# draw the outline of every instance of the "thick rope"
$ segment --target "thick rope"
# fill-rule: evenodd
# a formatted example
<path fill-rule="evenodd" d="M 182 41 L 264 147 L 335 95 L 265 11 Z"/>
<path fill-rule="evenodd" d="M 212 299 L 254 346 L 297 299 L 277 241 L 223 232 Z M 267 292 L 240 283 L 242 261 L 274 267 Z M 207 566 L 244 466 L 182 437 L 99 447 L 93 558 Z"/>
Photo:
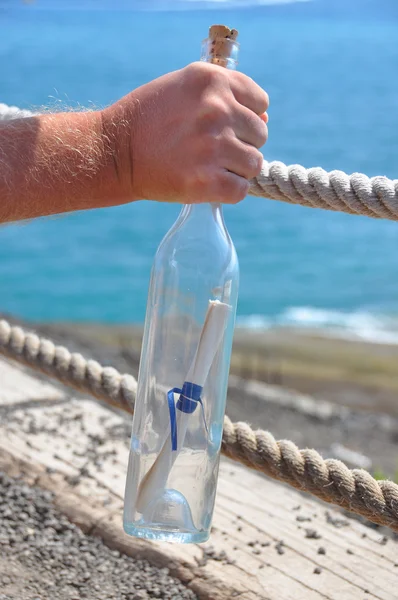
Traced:
<path fill-rule="evenodd" d="M 314 208 L 318 208 L 377 218 L 398 220 L 398 180 L 392 180 L 382 176 L 370 178 L 363 174 L 357 173 L 349 175 L 337 170 L 328 172 L 319 167 L 307 169 L 299 165 L 287 166 L 283 163 L 278 161 L 270 162 L 264 161 L 260 175 L 251 181 L 249 194 Z M 0 104 L 0 120 L 14 119 L 34 115 L 29 111 Z"/>
<path fill-rule="evenodd" d="M 325 501 L 342 507 L 365 517 L 371 521 L 398 531 L 398 486 L 390 481 L 377 481 L 365 470 L 351 470 L 338 460 L 325 460 L 313 449 L 300 450 L 289 440 L 276 441 L 271 433 L 262 430 L 254 431 L 247 423 L 234 423 L 226 416 L 224 422 L 222 450 L 225 455 L 263 473 L 268 476 L 310 493 Z M 27 365 L 83 392 L 91 394 L 113 406 L 133 413 L 137 382 L 132 376 L 122 375 L 114 368 L 101 366 L 98 362 L 85 359 L 81 354 L 69 352 L 65 347 L 56 345 L 50 341 L 0 320 L 0 354 Z"/>
<path fill-rule="evenodd" d="M 72 353 L 66 348 L 43 338 L 39 338 L 36 334 L 25 332 L 21 327 L 11 326 L 6 320 L 0 320 L 0 353 L 8 357 L 44 373 L 84 393 L 88 393 L 113 406 L 129 412 L 133 412 L 136 391 L 136 380 L 130 375 L 122 375 L 115 369 L 111 367 L 102 367 L 97 361 L 85 359 L 80 353 Z"/>
<path fill-rule="evenodd" d="M 332 459 L 324 460 L 317 451 L 310 449 L 299 450 L 293 442 L 286 440 L 276 441 L 271 433 L 262 430 L 254 431 L 246 422 L 233 423 L 225 415 L 222 446 L 222 450 L 225 455 L 273 478 L 286 483 L 302 491 L 308 492 L 329 503 L 335 504 L 365 517 L 371 521 L 398 531 L 398 485 L 389 480 L 377 481 L 367 472 L 361 469 L 350 470 L 342 461 Z"/>
<path fill-rule="evenodd" d="M 341 171 L 328 172 L 319 167 L 307 169 L 299 165 L 287 166 L 281 162 L 264 162 L 260 176 L 251 181 L 250 194 L 314 208 L 318 208 L 383 219 L 398 220 L 398 180 L 392 180 L 382 176 L 370 178 L 363 174 L 357 173 L 348 175 Z"/>

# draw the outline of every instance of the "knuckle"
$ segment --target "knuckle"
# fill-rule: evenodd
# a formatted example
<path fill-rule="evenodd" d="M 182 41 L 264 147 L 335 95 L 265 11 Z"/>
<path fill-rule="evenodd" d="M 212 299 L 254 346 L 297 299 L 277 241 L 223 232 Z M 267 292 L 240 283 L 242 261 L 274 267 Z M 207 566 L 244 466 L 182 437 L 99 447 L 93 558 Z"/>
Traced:
<path fill-rule="evenodd" d="M 212 178 L 212 174 L 209 170 L 202 166 L 190 170 L 187 173 L 185 179 L 185 192 L 187 196 L 192 197 L 198 200 L 202 197 L 206 197 L 207 192 Z"/>
<path fill-rule="evenodd" d="M 268 128 L 264 121 L 257 115 L 253 113 L 247 118 L 247 124 L 252 133 L 251 137 L 256 143 L 256 147 L 259 148 L 265 144 L 268 138 Z"/>
<path fill-rule="evenodd" d="M 211 167 L 217 164 L 223 153 L 223 149 L 220 137 L 216 135 L 211 131 L 204 131 L 197 139 L 192 148 L 192 161 L 196 166 L 198 168 L 202 168 Z"/>
<path fill-rule="evenodd" d="M 197 61 L 196 61 L 187 65 L 184 69 L 185 76 L 194 80 L 199 78 L 203 76 L 206 70 L 205 65 L 204 63 Z"/>
<path fill-rule="evenodd" d="M 245 111 L 243 114 L 246 131 L 249 139 L 255 144 L 256 148 L 259 148 L 265 144 L 268 138 L 268 130 L 267 126 L 261 118 L 253 112 Z"/>
<path fill-rule="evenodd" d="M 250 158 L 251 166 L 250 164 L 251 170 L 250 178 L 255 177 L 260 174 L 263 164 L 263 155 L 258 150 L 254 150 L 251 157 Z"/>
<path fill-rule="evenodd" d="M 251 179 L 259 174 L 261 170 L 263 162 L 263 158 L 262 154 L 258 150 L 253 147 L 244 150 L 242 157 L 242 163 L 244 170 L 244 174 L 247 179 Z"/>
<path fill-rule="evenodd" d="M 221 81 L 225 79 L 224 69 L 220 69 L 220 67 L 205 62 L 197 61 L 185 67 L 189 85 L 192 86 L 196 89 L 203 90 L 209 87 L 213 87 Z"/>
<path fill-rule="evenodd" d="M 202 118 L 203 121 L 214 125 L 218 125 L 222 126 L 231 119 L 231 111 L 227 103 L 220 98 L 215 96 L 207 98 L 203 103 Z"/>
<path fill-rule="evenodd" d="M 264 145 L 267 142 L 268 138 L 268 127 L 262 120 L 259 126 L 259 140 L 260 146 Z"/>
<path fill-rule="evenodd" d="M 207 101 L 207 110 L 218 118 L 229 117 L 231 112 L 226 102 L 220 98 L 214 97 Z"/>
<path fill-rule="evenodd" d="M 222 147 L 221 142 L 219 137 L 211 134 L 203 137 L 202 157 L 203 161 L 207 163 L 213 163 L 220 155 L 222 151 Z"/>
<path fill-rule="evenodd" d="M 254 95 L 255 93 L 256 100 L 258 107 L 258 114 L 261 114 L 267 111 L 269 107 L 269 97 L 266 91 L 256 84 L 255 83 L 255 88 L 253 91 Z"/>
<path fill-rule="evenodd" d="M 241 71 L 229 71 L 231 79 L 236 81 L 236 83 L 242 86 L 246 87 L 254 84 L 255 86 L 253 79 L 249 76 Z"/>
<path fill-rule="evenodd" d="M 243 73 L 239 72 L 234 72 L 235 77 L 240 85 L 245 87 L 253 96 L 255 98 L 259 108 L 260 113 L 262 112 L 266 112 L 269 107 L 269 96 L 267 92 L 260 86 L 250 77 Z"/>

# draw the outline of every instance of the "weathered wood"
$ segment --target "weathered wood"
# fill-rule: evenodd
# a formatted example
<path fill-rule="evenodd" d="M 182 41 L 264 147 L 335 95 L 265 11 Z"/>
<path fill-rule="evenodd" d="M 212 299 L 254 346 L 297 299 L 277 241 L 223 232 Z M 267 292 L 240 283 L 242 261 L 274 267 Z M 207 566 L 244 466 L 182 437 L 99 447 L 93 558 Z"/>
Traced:
<path fill-rule="evenodd" d="M 21 474 L 54 491 L 59 508 L 85 530 L 100 536 L 111 546 L 133 556 L 146 558 L 155 564 L 167 567 L 202 598 L 220 600 L 237 596 L 246 600 L 258 599 L 279 600 L 359 600 L 367 598 L 390 600 L 396 597 L 395 589 L 398 572 L 397 543 L 390 539 L 385 545 L 381 534 L 352 519 L 348 520 L 338 511 L 227 460 L 222 460 L 212 536 L 209 543 L 198 545 L 174 545 L 148 542 L 129 537 L 123 533 L 121 521 L 122 503 L 128 454 L 128 435 L 130 427 L 123 416 L 91 400 L 70 399 L 65 403 L 57 390 L 7 363 L 0 363 L 1 384 L 7 380 L 13 391 L 11 395 L 3 388 L 0 398 L 0 408 L 6 406 L 8 415 L 0 423 L 0 469 Z M 31 399 L 33 389 L 35 402 L 25 404 L 23 399 Z M 318 554 L 321 547 L 326 554 Z M 48 404 L 53 396 L 53 405 Z"/>
<path fill-rule="evenodd" d="M 49 383 L 27 373 L 25 369 L 3 359 L 0 362 L 0 407 L 9 405 L 12 406 L 20 402 L 27 402 L 46 399 L 51 401 L 65 399 L 65 393 L 60 389 Z"/>

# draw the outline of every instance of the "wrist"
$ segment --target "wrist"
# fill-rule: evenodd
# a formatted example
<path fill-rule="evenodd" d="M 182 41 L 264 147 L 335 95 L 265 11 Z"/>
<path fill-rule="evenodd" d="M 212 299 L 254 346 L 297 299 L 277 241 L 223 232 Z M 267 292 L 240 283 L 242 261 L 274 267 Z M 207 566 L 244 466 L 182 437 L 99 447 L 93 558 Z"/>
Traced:
<path fill-rule="evenodd" d="M 82 210 L 116 205 L 130 200 L 129 191 L 123 179 L 123 170 L 117 167 L 117 148 L 114 148 L 109 137 L 104 130 L 102 111 L 84 111 L 82 112 L 56 113 L 42 116 L 41 121 L 42 153 L 43 157 L 48 156 L 51 150 L 52 160 L 46 159 L 47 180 L 52 181 L 52 187 L 56 188 L 60 186 L 65 189 L 65 196 L 68 206 L 60 208 L 62 213 L 66 210 Z"/>
<path fill-rule="evenodd" d="M 134 193 L 132 161 L 131 156 L 133 121 L 134 120 L 130 110 L 127 116 L 125 109 L 120 102 L 100 111 L 101 127 L 101 131 L 104 147 L 105 163 L 111 171 L 117 191 L 117 199 L 115 196 L 114 201 L 120 203 L 133 201 L 138 199 Z"/>

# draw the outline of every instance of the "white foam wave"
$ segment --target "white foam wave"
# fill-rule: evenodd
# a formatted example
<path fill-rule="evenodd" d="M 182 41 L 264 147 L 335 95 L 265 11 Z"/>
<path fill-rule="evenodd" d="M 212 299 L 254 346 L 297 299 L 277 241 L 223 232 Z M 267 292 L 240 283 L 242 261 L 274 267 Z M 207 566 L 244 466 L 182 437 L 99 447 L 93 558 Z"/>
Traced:
<path fill-rule="evenodd" d="M 281 327 L 291 327 L 306 330 L 320 330 L 325 334 L 330 336 L 385 344 L 398 344 L 398 318 L 382 315 L 376 315 L 365 311 L 345 312 L 307 307 L 290 307 L 278 316 L 272 318 L 260 315 L 252 315 L 239 318 L 237 324 L 242 327 L 257 330 L 264 330 L 274 326 Z"/>

